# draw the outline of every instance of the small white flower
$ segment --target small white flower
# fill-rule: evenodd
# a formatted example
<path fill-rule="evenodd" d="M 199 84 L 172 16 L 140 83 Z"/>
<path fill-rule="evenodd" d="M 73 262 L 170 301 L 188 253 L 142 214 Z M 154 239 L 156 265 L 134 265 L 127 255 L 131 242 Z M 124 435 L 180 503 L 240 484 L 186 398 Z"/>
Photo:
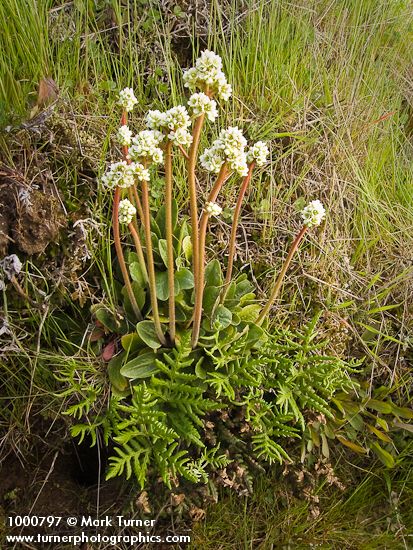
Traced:
<path fill-rule="evenodd" d="M 119 223 L 128 225 L 132 220 L 136 213 L 136 209 L 131 202 L 127 199 L 124 199 L 120 201 L 119 206 Z"/>
<path fill-rule="evenodd" d="M 128 127 L 127 125 L 122 125 L 118 130 L 116 137 L 117 137 L 117 140 L 121 146 L 129 146 L 131 143 L 132 136 L 132 132 Z"/>
<path fill-rule="evenodd" d="M 242 177 L 247 175 L 248 171 L 247 159 L 245 152 L 246 140 L 238 127 L 230 127 L 221 131 L 217 140 L 215 140 L 210 148 L 205 150 L 200 157 L 201 165 L 207 170 L 216 173 L 218 173 L 223 163 L 227 161 L 231 170 L 236 172 Z"/>
<path fill-rule="evenodd" d="M 232 87 L 229 83 L 225 82 L 224 82 L 220 84 L 219 83 L 217 94 L 218 92 L 218 97 L 223 101 L 228 101 L 232 94 Z"/>
<path fill-rule="evenodd" d="M 125 161 L 115 163 L 111 164 L 109 169 L 102 177 L 102 183 L 110 188 L 118 187 L 123 188 L 127 188 L 135 184 L 135 177 L 141 181 L 149 181 L 149 171 L 144 168 L 140 163 L 133 163 L 129 164 Z"/>
<path fill-rule="evenodd" d="M 179 129 L 187 130 L 191 123 L 191 120 L 188 113 L 186 107 L 179 105 L 170 109 L 165 113 L 166 125 L 169 130 L 175 131 Z"/>
<path fill-rule="evenodd" d="M 133 110 L 134 106 L 137 104 L 137 100 L 135 96 L 132 88 L 124 88 L 119 94 L 118 104 L 122 106 L 124 110 L 128 112 Z"/>
<path fill-rule="evenodd" d="M 325 210 L 322 204 L 319 200 L 315 200 L 311 202 L 302 210 L 301 215 L 303 219 L 304 223 L 307 227 L 312 227 L 320 225 L 325 216 Z"/>
<path fill-rule="evenodd" d="M 224 161 L 223 150 L 220 142 L 217 139 L 210 148 L 205 149 L 203 153 L 200 156 L 200 162 L 202 167 L 208 171 L 218 174 Z"/>
<path fill-rule="evenodd" d="M 211 216 L 218 216 L 222 213 L 222 209 L 217 203 L 213 202 L 207 202 L 205 206 L 205 211 Z"/>
<path fill-rule="evenodd" d="M 229 128 L 221 130 L 219 137 L 223 142 L 225 147 L 225 151 L 228 155 L 235 149 L 244 149 L 247 144 L 247 142 L 241 131 L 238 127 L 229 127 Z"/>
<path fill-rule="evenodd" d="M 126 161 L 120 161 L 122 162 L 112 163 L 106 173 L 102 176 L 101 180 L 103 184 L 110 188 L 113 188 L 117 186 L 121 183 L 125 176 L 127 167 L 128 166 Z"/>
<path fill-rule="evenodd" d="M 217 106 L 216 102 L 212 99 L 208 97 L 205 93 L 201 92 L 199 93 L 195 93 L 189 98 L 188 104 L 194 117 L 198 117 L 202 114 L 205 114 L 210 121 L 214 122 L 218 115 Z"/>
<path fill-rule="evenodd" d="M 159 110 L 150 110 L 146 115 L 146 123 L 149 128 L 153 130 L 159 130 L 167 125 L 167 120 L 166 113 L 162 112 Z"/>
<path fill-rule="evenodd" d="M 212 51 L 204 50 L 196 61 L 195 66 L 185 71 L 183 75 L 184 86 L 195 92 L 197 88 L 205 92 L 208 88 L 213 93 L 217 94 L 220 99 L 227 101 L 233 92 L 231 86 L 227 83 L 226 78 L 222 70 L 222 59 Z"/>
<path fill-rule="evenodd" d="M 192 143 L 193 139 L 192 134 L 185 129 L 183 128 L 178 128 L 174 131 L 169 133 L 168 135 L 168 139 L 177 144 L 184 146 L 188 146 Z"/>
<path fill-rule="evenodd" d="M 256 162 L 257 166 L 262 166 L 266 163 L 269 152 L 267 145 L 263 141 L 258 141 L 248 150 L 247 155 L 247 162 L 250 163 L 254 161 Z"/>
<path fill-rule="evenodd" d="M 247 176 L 248 172 L 248 166 L 246 157 L 245 153 L 240 153 L 238 156 L 228 161 L 229 163 L 230 169 L 237 173 L 239 176 L 243 177 Z"/>
<path fill-rule="evenodd" d="M 150 175 L 149 170 L 145 168 L 142 164 L 138 163 L 131 163 L 129 166 L 130 169 L 139 181 L 145 181 L 149 182 L 150 180 Z"/>
<path fill-rule="evenodd" d="M 143 130 L 131 139 L 133 144 L 129 149 L 129 155 L 131 159 L 139 161 L 143 159 L 147 159 L 156 164 L 163 162 L 163 152 L 158 145 L 164 140 L 164 134 L 157 130 Z"/>
<path fill-rule="evenodd" d="M 196 68 L 192 67 L 183 73 L 183 76 L 184 86 L 188 88 L 192 91 L 196 90 L 198 79 L 198 72 Z"/>

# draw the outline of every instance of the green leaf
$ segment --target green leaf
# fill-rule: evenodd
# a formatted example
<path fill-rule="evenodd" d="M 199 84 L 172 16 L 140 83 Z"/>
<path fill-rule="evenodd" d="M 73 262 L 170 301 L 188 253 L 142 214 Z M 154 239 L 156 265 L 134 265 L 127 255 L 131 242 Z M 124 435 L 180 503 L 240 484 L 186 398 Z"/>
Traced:
<path fill-rule="evenodd" d="M 123 392 L 128 388 L 128 382 L 127 378 L 120 373 L 121 369 L 125 354 L 126 353 L 122 353 L 117 356 L 113 357 L 109 362 L 107 368 L 108 372 L 108 376 L 111 383 L 118 391 Z"/>
<path fill-rule="evenodd" d="M 372 442 L 374 443 L 371 443 L 370 447 L 373 451 L 378 457 L 385 466 L 389 468 L 393 468 L 395 465 L 395 461 L 393 456 L 387 451 L 380 446 L 377 442 Z"/>
<path fill-rule="evenodd" d="M 238 302 L 237 300 L 234 300 L 234 298 L 236 290 L 236 285 L 235 281 L 231 281 L 231 282 L 227 288 L 226 293 L 224 304 L 225 305 L 230 308 L 235 306 Z"/>
<path fill-rule="evenodd" d="M 391 407 L 392 413 L 396 416 L 407 419 L 413 419 L 413 410 L 409 408 L 405 407 L 400 407 L 392 403 L 391 402 Z"/>
<path fill-rule="evenodd" d="M 142 348 L 143 346 L 143 342 L 142 340 L 136 332 L 132 332 L 134 333 L 129 333 L 122 336 L 121 340 L 121 344 L 124 350 L 128 352 L 129 353 L 133 353 Z"/>
<path fill-rule="evenodd" d="M 156 356 L 153 351 L 146 351 L 133 359 L 127 362 L 120 370 L 121 375 L 128 378 L 132 380 L 138 379 L 147 378 L 159 372 L 159 370 L 155 363 Z"/>
<path fill-rule="evenodd" d="M 168 300 L 169 296 L 168 275 L 167 271 L 162 272 L 158 271 L 155 276 L 156 282 L 156 290 L 157 296 L 159 300 L 164 301 Z"/>
<path fill-rule="evenodd" d="M 133 281 L 137 282 L 141 287 L 145 287 L 146 285 L 146 280 L 141 267 L 139 263 L 138 262 L 134 262 L 130 264 L 129 269 L 130 274 Z"/>
<path fill-rule="evenodd" d="M 186 321 L 189 317 L 186 312 L 186 308 L 181 304 L 177 302 L 176 303 L 175 311 L 176 317 L 176 321 L 180 323 L 182 323 Z"/>
<path fill-rule="evenodd" d="M 213 324 L 215 328 L 224 329 L 228 327 L 231 323 L 232 319 L 232 315 L 231 311 L 221 304 L 216 308 Z"/>
<path fill-rule="evenodd" d="M 160 232 L 160 237 L 166 238 L 166 224 L 165 205 L 162 205 L 159 209 L 155 219 L 156 223 L 159 228 Z M 175 199 L 172 202 L 172 230 L 174 231 L 177 223 L 178 209 L 177 203 Z"/>
<path fill-rule="evenodd" d="M 322 446 L 322 453 L 325 458 L 329 459 L 330 455 L 329 447 L 327 439 L 325 435 L 326 434 L 321 434 Z"/>
<path fill-rule="evenodd" d="M 181 225 L 176 227 L 174 233 L 174 246 L 176 254 L 177 259 L 180 257 L 182 249 L 184 239 L 188 236 L 189 236 L 188 225 L 185 220 L 184 220 Z"/>
<path fill-rule="evenodd" d="M 192 272 L 187 268 L 181 268 L 175 272 L 175 278 L 177 284 L 176 286 L 181 290 L 188 290 L 194 288 L 194 277 Z"/>
<path fill-rule="evenodd" d="M 238 313 L 239 316 L 241 320 L 248 322 L 252 322 L 256 321 L 258 317 L 261 310 L 261 306 L 258 304 L 249 304 L 251 305 L 244 306 Z"/>
<path fill-rule="evenodd" d="M 246 348 L 250 348 L 257 344 L 260 340 L 265 340 L 266 336 L 264 331 L 260 326 L 252 324 L 249 328 L 246 339 Z"/>
<path fill-rule="evenodd" d="M 137 332 L 140 337 L 149 347 L 153 349 L 157 349 L 161 347 L 161 344 L 156 333 L 155 326 L 153 321 L 146 320 L 138 323 L 136 327 Z"/>
<path fill-rule="evenodd" d="M 399 422 L 395 420 L 396 421 L 393 421 L 394 426 L 395 426 L 400 429 L 413 433 L 413 426 L 412 424 L 408 424 L 403 422 Z"/>
<path fill-rule="evenodd" d="M 168 267 L 167 247 L 167 243 L 165 239 L 159 239 L 158 243 L 158 247 L 159 253 L 166 267 Z"/>
<path fill-rule="evenodd" d="M 247 279 L 245 274 L 245 278 L 239 278 L 236 284 L 235 299 L 238 301 L 245 295 L 253 293 L 254 289 L 254 287 L 251 282 Z"/>
<path fill-rule="evenodd" d="M 373 399 L 371 399 L 366 403 L 366 407 L 377 411 L 378 412 L 385 414 L 391 414 L 392 410 L 392 406 L 390 403 Z"/>
<path fill-rule="evenodd" d="M 105 307 L 103 306 L 93 312 L 96 317 L 102 324 L 107 329 L 112 332 L 118 332 L 120 328 L 120 324 L 116 317 L 114 313 Z"/>
<path fill-rule="evenodd" d="M 201 379 L 205 379 L 206 377 L 206 372 L 204 368 L 202 366 L 202 359 L 204 358 L 201 358 L 197 363 L 195 367 L 195 373 L 197 377 Z"/>
<path fill-rule="evenodd" d="M 361 415 L 360 414 L 356 414 L 356 415 L 350 417 L 349 420 L 350 425 L 357 431 L 362 431 L 364 427 L 364 422 Z"/>
<path fill-rule="evenodd" d="M 182 247 L 185 258 L 189 264 L 190 261 L 191 263 L 192 253 L 192 246 L 191 237 L 189 236 L 185 236 L 182 242 Z"/>
<path fill-rule="evenodd" d="M 204 312 L 208 315 L 210 315 L 220 294 L 220 288 L 211 286 L 205 288 L 203 296 L 203 304 Z"/>
<path fill-rule="evenodd" d="M 367 423 L 366 422 L 366 426 L 369 431 L 378 437 L 378 438 L 387 443 L 391 443 L 392 441 L 390 437 L 385 433 L 379 430 L 374 426 Z"/>
<path fill-rule="evenodd" d="M 241 306 L 242 306 L 248 302 L 256 300 L 255 299 L 255 294 L 252 292 L 242 295 L 239 302 Z"/>
<path fill-rule="evenodd" d="M 141 311 L 143 309 L 146 301 L 146 293 L 144 289 L 136 281 L 132 281 L 131 286 L 138 306 Z M 130 300 L 126 287 L 122 287 L 122 294 L 124 302 L 124 308 L 130 318 L 135 318 L 135 316 Z"/>
<path fill-rule="evenodd" d="M 378 417 L 376 417 L 376 421 L 382 429 L 386 431 L 386 432 L 389 431 L 389 427 L 387 422 L 385 419 Z"/>
<path fill-rule="evenodd" d="M 158 224 L 155 219 L 152 218 L 151 221 L 151 233 L 154 235 L 156 235 L 156 240 L 162 238 L 162 233 L 160 228 Z"/>
<path fill-rule="evenodd" d="M 208 263 L 205 269 L 205 283 L 206 287 L 214 286 L 212 287 L 222 286 L 223 282 L 223 278 L 220 264 L 218 260 L 215 259 Z"/>
<path fill-rule="evenodd" d="M 349 448 L 355 452 L 356 452 L 360 454 L 364 454 L 368 451 L 365 448 L 353 442 L 348 440 L 342 436 L 337 434 L 337 438 L 341 443 Z"/>

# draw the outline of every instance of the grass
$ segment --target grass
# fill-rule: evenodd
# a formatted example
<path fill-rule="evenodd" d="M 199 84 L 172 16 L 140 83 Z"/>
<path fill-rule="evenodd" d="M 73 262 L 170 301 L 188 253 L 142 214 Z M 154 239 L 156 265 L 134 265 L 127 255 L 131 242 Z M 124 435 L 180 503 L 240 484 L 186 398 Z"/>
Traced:
<path fill-rule="evenodd" d="M 212 549 L 259 549 L 284 548 L 305 549 L 313 547 L 328 549 L 332 548 L 366 550 L 390 548 L 399 549 L 410 548 L 411 540 L 412 518 L 409 505 L 413 490 L 406 485 L 411 473 L 400 482 L 395 475 L 390 477 L 377 470 L 375 472 L 357 471 L 357 484 L 343 490 L 331 487 L 324 481 L 319 481 L 311 499 L 305 497 L 305 481 L 301 484 L 283 480 L 279 472 L 275 472 L 269 477 L 259 477 L 256 482 L 255 494 L 249 497 L 240 497 L 232 493 L 207 509 L 207 519 L 196 526 L 193 533 L 193 548 Z M 339 464 L 337 471 L 344 475 Z M 353 466 L 350 477 L 355 475 Z"/>
<path fill-rule="evenodd" d="M 322 198 L 330 212 L 324 230 L 308 240 L 286 282 L 283 302 L 274 309 L 274 323 L 299 322 L 319 306 L 330 312 L 336 326 L 348 328 L 350 339 L 334 328 L 329 333 L 348 354 L 368 354 L 366 377 L 374 384 L 391 386 L 404 404 L 411 401 L 409 385 L 413 315 L 409 306 L 412 296 L 413 202 L 411 62 L 412 16 L 408 1 L 363 0 L 319 1 L 250 0 L 224 4 L 215 0 L 197 8 L 202 25 L 156 2 L 109 0 L 105 2 L 60 2 L 53 0 L 2 0 L 0 10 L 3 31 L 0 37 L 0 125 L 12 127 L 0 134 L 1 155 L 6 165 L 22 172 L 27 181 L 43 181 L 39 176 L 48 169 L 51 179 L 46 188 L 59 196 L 67 211 L 68 227 L 60 248 L 52 244 L 41 258 L 29 258 L 23 284 L 31 296 L 48 304 L 46 311 L 24 306 L 4 292 L 4 310 L 11 327 L 11 350 L 0 368 L 5 407 L 0 418 L 7 444 L 18 451 L 29 435 L 33 414 L 44 416 L 45 398 L 57 389 L 50 375 L 50 365 L 60 365 L 59 356 L 80 348 L 90 319 L 87 306 L 103 295 L 110 304 L 116 282 L 110 267 L 109 225 L 110 196 L 95 183 L 112 151 L 109 135 L 118 124 L 114 91 L 132 85 L 140 102 L 131 124 L 140 129 L 142 113 L 149 107 L 167 106 L 184 96 L 179 65 L 188 64 L 205 45 L 220 53 L 235 93 L 224 119 L 245 128 L 248 138 L 271 141 L 272 167 L 257 176 L 244 212 L 243 231 L 249 242 L 247 253 L 240 247 L 238 263 L 253 266 L 262 293 L 271 284 L 285 254 L 286 244 L 298 225 L 296 211 L 302 199 Z M 343 495 L 321 489 L 321 513 L 315 522 L 307 519 L 309 504 L 295 500 L 291 507 L 280 506 L 274 495 L 282 490 L 274 479 L 275 494 L 265 480 L 258 481 L 256 493 L 240 512 L 240 500 L 231 493 L 208 511 L 207 522 L 196 530 L 195 547 L 242 548 L 303 547 L 321 542 L 323 548 L 408 548 L 407 540 L 387 527 L 386 518 L 372 510 L 385 502 L 389 507 L 389 483 L 375 470 L 359 476 Z M 39 80 L 49 76 L 55 80 L 61 93 L 52 118 L 39 135 L 21 127 L 35 104 Z M 391 488 L 404 500 L 411 497 L 411 463 L 407 457 Z M 73 223 L 86 218 L 83 244 L 92 256 L 86 263 L 74 257 Z M 217 227 L 218 240 L 210 243 L 210 252 L 225 254 L 229 231 L 225 223 Z M 188 200 L 183 181 L 176 181 L 176 196 L 182 205 Z M 224 206 L 232 205 L 236 189 L 230 184 L 221 199 Z M 46 408 L 51 415 L 59 415 L 59 403 L 53 399 Z M 378 527 L 377 543 L 370 540 L 369 530 Z M 40 112 L 32 111 L 34 124 Z"/>

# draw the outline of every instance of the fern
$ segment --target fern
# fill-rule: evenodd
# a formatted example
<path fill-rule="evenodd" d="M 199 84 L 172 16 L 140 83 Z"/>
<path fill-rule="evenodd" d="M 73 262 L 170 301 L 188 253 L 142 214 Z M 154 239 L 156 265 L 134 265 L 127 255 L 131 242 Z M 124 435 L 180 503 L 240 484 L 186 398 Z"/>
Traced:
<path fill-rule="evenodd" d="M 122 475 L 136 478 L 142 488 L 151 476 L 160 476 L 169 487 L 183 478 L 195 483 L 208 481 L 209 472 L 225 467 L 234 459 L 239 463 L 250 462 L 255 468 L 258 460 L 272 463 L 290 460 L 285 447 L 289 440 L 300 437 L 306 429 L 307 412 L 312 411 L 333 419 L 332 401 L 338 392 L 352 392 L 357 386 L 349 375 L 357 371 L 359 363 L 347 363 L 326 353 L 326 343 L 317 339 L 316 319 L 296 333 L 286 330 L 266 334 L 262 329 L 245 323 L 202 336 L 202 350 L 192 351 L 189 332 L 182 332 L 174 349 L 153 354 L 155 368 L 147 378 L 136 379 L 131 387 L 131 395 L 126 398 L 112 396 L 106 404 L 107 382 L 98 369 L 82 368 L 70 363 L 61 377 L 69 386 L 62 394 L 68 402 L 66 413 L 79 420 L 87 418 L 87 422 L 76 422 L 71 433 L 82 441 L 88 436 L 95 445 L 98 432 L 103 432 L 106 444 L 111 439 L 115 444 L 114 454 L 110 460 L 107 478 Z M 207 420 L 208 424 L 208 447 L 204 432 Z"/>

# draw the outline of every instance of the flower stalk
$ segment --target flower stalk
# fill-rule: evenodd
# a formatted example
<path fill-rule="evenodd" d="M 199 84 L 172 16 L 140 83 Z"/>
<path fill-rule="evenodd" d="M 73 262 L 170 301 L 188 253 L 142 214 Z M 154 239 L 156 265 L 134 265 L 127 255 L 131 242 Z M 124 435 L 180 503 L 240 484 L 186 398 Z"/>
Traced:
<path fill-rule="evenodd" d="M 205 245 L 208 222 L 210 215 L 205 209 L 201 215 L 199 227 L 199 246 L 198 265 L 196 266 L 195 279 L 197 279 L 197 284 L 195 288 L 195 301 L 192 334 L 192 348 L 195 348 L 198 342 L 202 315 L 202 308 L 204 287 L 205 271 Z M 223 185 L 230 174 L 227 163 L 224 163 L 221 168 L 214 186 L 211 191 L 208 198 L 208 203 L 214 203 Z"/>
<path fill-rule="evenodd" d="M 229 248 L 227 270 L 223 291 L 221 295 L 221 303 L 224 302 L 231 280 L 235 253 L 236 237 L 240 214 L 243 200 L 251 179 L 254 167 L 256 166 L 254 161 L 249 164 L 248 173 L 244 178 L 237 201 L 234 213 L 232 224 Z"/>
<path fill-rule="evenodd" d="M 173 191 L 172 190 L 172 142 L 168 139 L 165 149 L 165 220 L 166 230 L 167 252 L 167 262 L 169 299 L 168 303 L 169 307 L 169 333 L 170 343 L 174 346 L 176 332 L 175 309 L 175 294 L 174 271 L 174 258 L 173 235 L 172 210 Z"/>
<path fill-rule="evenodd" d="M 113 232 L 115 248 L 125 285 L 134 313 L 139 320 L 142 320 L 142 315 L 135 298 L 128 270 L 125 261 L 121 244 L 119 226 L 119 205 L 121 197 L 121 189 L 118 185 L 115 190 L 113 205 L 113 216 L 112 218 Z"/>
<path fill-rule="evenodd" d="M 139 264 L 141 268 L 144 279 L 148 282 L 148 274 L 140 238 L 136 225 L 136 221 L 134 219 L 128 226 L 130 232 L 132 236 L 135 246 L 136 251 L 138 256 Z"/>
<path fill-rule="evenodd" d="M 308 228 L 305 224 L 295 238 L 292 244 L 286 259 L 276 281 L 270 296 L 266 304 L 260 313 L 255 323 L 259 326 L 262 324 L 268 313 L 278 296 L 286 273 L 289 267 L 293 257 L 299 246 Z"/>
<path fill-rule="evenodd" d="M 142 181 L 142 204 L 144 219 L 143 223 L 144 227 L 147 259 L 147 263 L 151 302 L 154 325 L 155 325 L 155 330 L 159 340 L 163 346 L 167 345 L 165 337 L 163 333 L 160 321 L 157 299 L 155 274 L 153 253 L 150 216 L 149 197 L 148 185 L 146 181 Z"/>
<path fill-rule="evenodd" d="M 196 274 L 198 266 L 199 248 L 198 208 L 197 203 L 196 176 L 195 171 L 200 139 L 205 117 L 202 113 L 195 121 L 192 134 L 192 142 L 189 151 L 187 165 L 190 206 L 191 226 L 192 260 L 193 271 L 194 275 L 195 293 L 196 295 L 198 292 L 198 283 Z"/>

